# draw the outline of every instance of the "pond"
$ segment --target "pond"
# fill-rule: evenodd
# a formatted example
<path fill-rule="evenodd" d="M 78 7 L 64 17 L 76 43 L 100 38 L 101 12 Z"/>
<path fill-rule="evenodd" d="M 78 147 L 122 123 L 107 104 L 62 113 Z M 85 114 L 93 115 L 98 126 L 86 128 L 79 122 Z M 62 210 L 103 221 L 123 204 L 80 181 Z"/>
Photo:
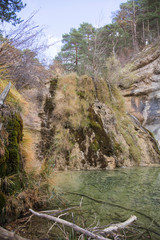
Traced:
<path fill-rule="evenodd" d="M 77 206 L 81 203 L 81 210 L 80 217 L 83 218 L 83 222 L 87 226 L 99 224 L 100 226 L 107 225 L 114 222 L 124 221 L 132 215 L 136 215 L 138 219 L 132 228 L 130 235 L 126 239 L 160 239 L 160 167 L 141 167 L 137 168 L 126 168 L 109 171 L 73 171 L 53 173 L 53 181 L 56 191 L 59 195 L 67 200 L 69 206 Z"/>

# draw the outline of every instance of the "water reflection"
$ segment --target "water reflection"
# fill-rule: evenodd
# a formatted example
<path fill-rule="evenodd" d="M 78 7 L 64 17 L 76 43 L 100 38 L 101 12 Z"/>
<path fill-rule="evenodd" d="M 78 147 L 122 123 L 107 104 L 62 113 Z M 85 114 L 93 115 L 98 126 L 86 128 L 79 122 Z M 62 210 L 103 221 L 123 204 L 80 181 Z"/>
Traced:
<path fill-rule="evenodd" d="M 118 220 L 126 219 L 133 214 L 137 215 L 139 222 L 143 222 L 144 226 L 149 226 L 151 219 L 155 220 L 160 226 L 160 213 L 159 209 L 160 205 L 160 167 L 144 167 L 140 168 L 123 169 L 111 171 L 101 171 L 63 172 L 54 174 L 53 178 L 57 191 L 62 194 L 69 192 L 74 192 L 86 195 L 97 200 L 101 200 L 110 203 L 118 205 L 133 210 L 128 211 L 122 208 L 121 208 L 107 204 L 97 203 L 97 202 L 87 198 L 84 198 L 84 210 L 87 217 L 89 223 L 93 221 L 93 217 L 96 215 L 100 220 L 101 224 L 105 225 L 113 221 Z M 65 195 L 71 204 L 79 204 L 81 196 L 69 194 L 65 194 Z M 137 213 L 138 211 L 145 214 L 151 218 L 149 219 L 142 215 Z M 160 239 L 160 235 L 158 238 L 155 237 L 154 239 Z M 154 223 L 151 227 L 155 228 Z"/>

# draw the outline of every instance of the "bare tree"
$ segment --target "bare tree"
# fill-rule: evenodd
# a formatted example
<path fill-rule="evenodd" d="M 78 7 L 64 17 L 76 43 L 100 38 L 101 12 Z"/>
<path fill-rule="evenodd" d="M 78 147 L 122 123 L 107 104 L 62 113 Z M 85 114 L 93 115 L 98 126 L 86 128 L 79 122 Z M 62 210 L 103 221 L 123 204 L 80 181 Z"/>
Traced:
<path fill-rule="evenodd" d="M 35 25 L 33 21 L 34 13 L 29 19 L 22 23 L 17 27 L 9 32 L 6 37 L 2 37 L 0 40 L 0 69 L 7 71 L 5 75 L 11 76 L 15 84 L 18 89 L 28 86 L 39 84 L 44 81 L 48 77 L 48 73 L 44 66 L 38 61 L 37 55 L 41 50 L 41 52 L 45 50 L 50 46 L 38 40 L 43 37 L 43 29 Z"/>

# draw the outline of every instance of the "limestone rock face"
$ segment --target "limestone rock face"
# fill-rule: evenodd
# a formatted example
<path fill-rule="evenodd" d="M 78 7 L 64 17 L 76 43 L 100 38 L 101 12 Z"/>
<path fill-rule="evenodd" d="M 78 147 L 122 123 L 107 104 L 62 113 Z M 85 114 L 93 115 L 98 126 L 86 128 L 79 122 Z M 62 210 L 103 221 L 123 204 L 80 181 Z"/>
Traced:
<path fill-rule="evenodd" d="M 47 97 L 44 106 L 44 111 L 40 114 L 41 118 L 41 141 L 39 150 L 42 152 L 43 157 L 49 165 L 51 170 L 85 170 L 108 169 L 113 169 L 117 167 L 143 166 L 157 163 L 160 163 L 160 156 L 156 141 L 151 134 L 147 131 L 126 112 L 123 99 L 118 89 L 114 90 L 115 97 L 111 99 L 109 95 L 109 91 L 105 82 L 99 83 L 105 91 L 103 98 L 95 99 L 93 81 L 88 77 L 79 77 L 75 75 L 68 75 L 52 81 L 49 90 L 50 96 Z M 127 95 L 128 105 L 129 107 L 131 96 Z M 142 113 L 137 111 L 140 117 L 144 120 Z M 99 92 L 102 96 L 102 91 Z M 84 89 L 84 84 L 86 84 Z"/>
<path fill-rule="evenodd" d="M 142 124 L 146 128 L 153 133 L 155 137 L 160 144 L 160 43 L 157 42 L 143 50 L 136 58 L 132 63 L 132 67 L 131 74 L 133 74 L 135 78 L 134 84 L 132 84 L 129 88 L 122 91 L 124 96 L 126 99 L 126 103 L 128 110 L 128 112 L 137 117 Z M 128 77 L 129 79 L 129 74 Z"/>
<path fill-rule="evenodd" d="M 57 170 L 84 170 L 107 169 L 113 169 L 117 167 L 144 166 L 154 164 L 160 162 L 160 157 L 158 149 L 151 135 L 139 126 L 127 115 L 122 115 L 120 122 L 127 124 L 125 125 L 119 123 L 116 115 L 106 104 L 96 101 L 90 109 L 89 108 L 90 114 L 90 123 L 87 129 L 82 129 L 75 132 L 71 128 L 67 130 L 72 138 L 71 140 L 73 144 L 69 155 L 65 150 L 64 155 L 61 151 L 56 157 L 56 161 L 55 166 Z"/>
<path fill-rule="evenodd" d="M 148 165 L 156 163 L 159 163 L 160 159 L 159 152 L 155 142 L 149 132 L 146 131 L 136 124 L 133 119 L 129 118 L 126 114 L 121 116 L 121 121 L 127 123 L 126 126 L 118 122 L 118 118 L 116 114 L 105 104 L 99 102 L 95 102 L 94 107 L 95 113 L 102 119 L 103 127 L 107 135 L 111 137 L 113 152 L 110 156 L 106 156 L 107 168 L 112 169 L 116 167 L 129 166 L 141 165 L 142 166 Z M 129 140 L 129 136 L 132 138 Z M 128 132 L 128 135 L 125 133 Z"/>

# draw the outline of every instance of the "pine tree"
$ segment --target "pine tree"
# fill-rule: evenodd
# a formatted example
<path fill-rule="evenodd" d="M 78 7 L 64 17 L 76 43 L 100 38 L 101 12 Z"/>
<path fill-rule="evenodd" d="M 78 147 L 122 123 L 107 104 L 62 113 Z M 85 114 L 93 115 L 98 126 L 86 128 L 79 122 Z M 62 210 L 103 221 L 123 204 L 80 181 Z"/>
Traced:
<path fill-rule="evenodd" d="M 64 45 L 62 49 L 62 55 L 63 57 L 64 55 L 66 63 L 65 61 L 66 68 L 69 68 L 69 70 L 76 71 L 77 71 L 79 62 L 80 55 L 80 51 L 82 47 L 82 42 L 83 40 L 82 35 L 79 31 L 74 28 L 72 28 L 69 34 L 64 34 L 62 37 L 62 43 L 64 43 Z"/>
<path fill-rule="evenodd" d="M 118 11 L 117 12 L 115 19 L 122 28 L 126 28 L 127 27 L 131 34 L 132 38 L 132 42 L 134 51 L 137 52 L 139 51 L 139 49 L 137 35 L 137 17 L 138 5 L 138 1 L 134 0 L 130 0 L 125 3 L 122 3 L 120 6 L 120 10 Z"/>
<path fill-rule="evenodd" d="M 1 22 L 5 21 L 8 22 L 12 22 L 13 25 L 17 24 L 21 22 L 21 19 L 17 17 L 16 12 L 18 12 L 22 10 L 26 5 L 27 4 L 23 4 L 21 0 L 1 0 L 0 3 L 0 18 Z"/>

